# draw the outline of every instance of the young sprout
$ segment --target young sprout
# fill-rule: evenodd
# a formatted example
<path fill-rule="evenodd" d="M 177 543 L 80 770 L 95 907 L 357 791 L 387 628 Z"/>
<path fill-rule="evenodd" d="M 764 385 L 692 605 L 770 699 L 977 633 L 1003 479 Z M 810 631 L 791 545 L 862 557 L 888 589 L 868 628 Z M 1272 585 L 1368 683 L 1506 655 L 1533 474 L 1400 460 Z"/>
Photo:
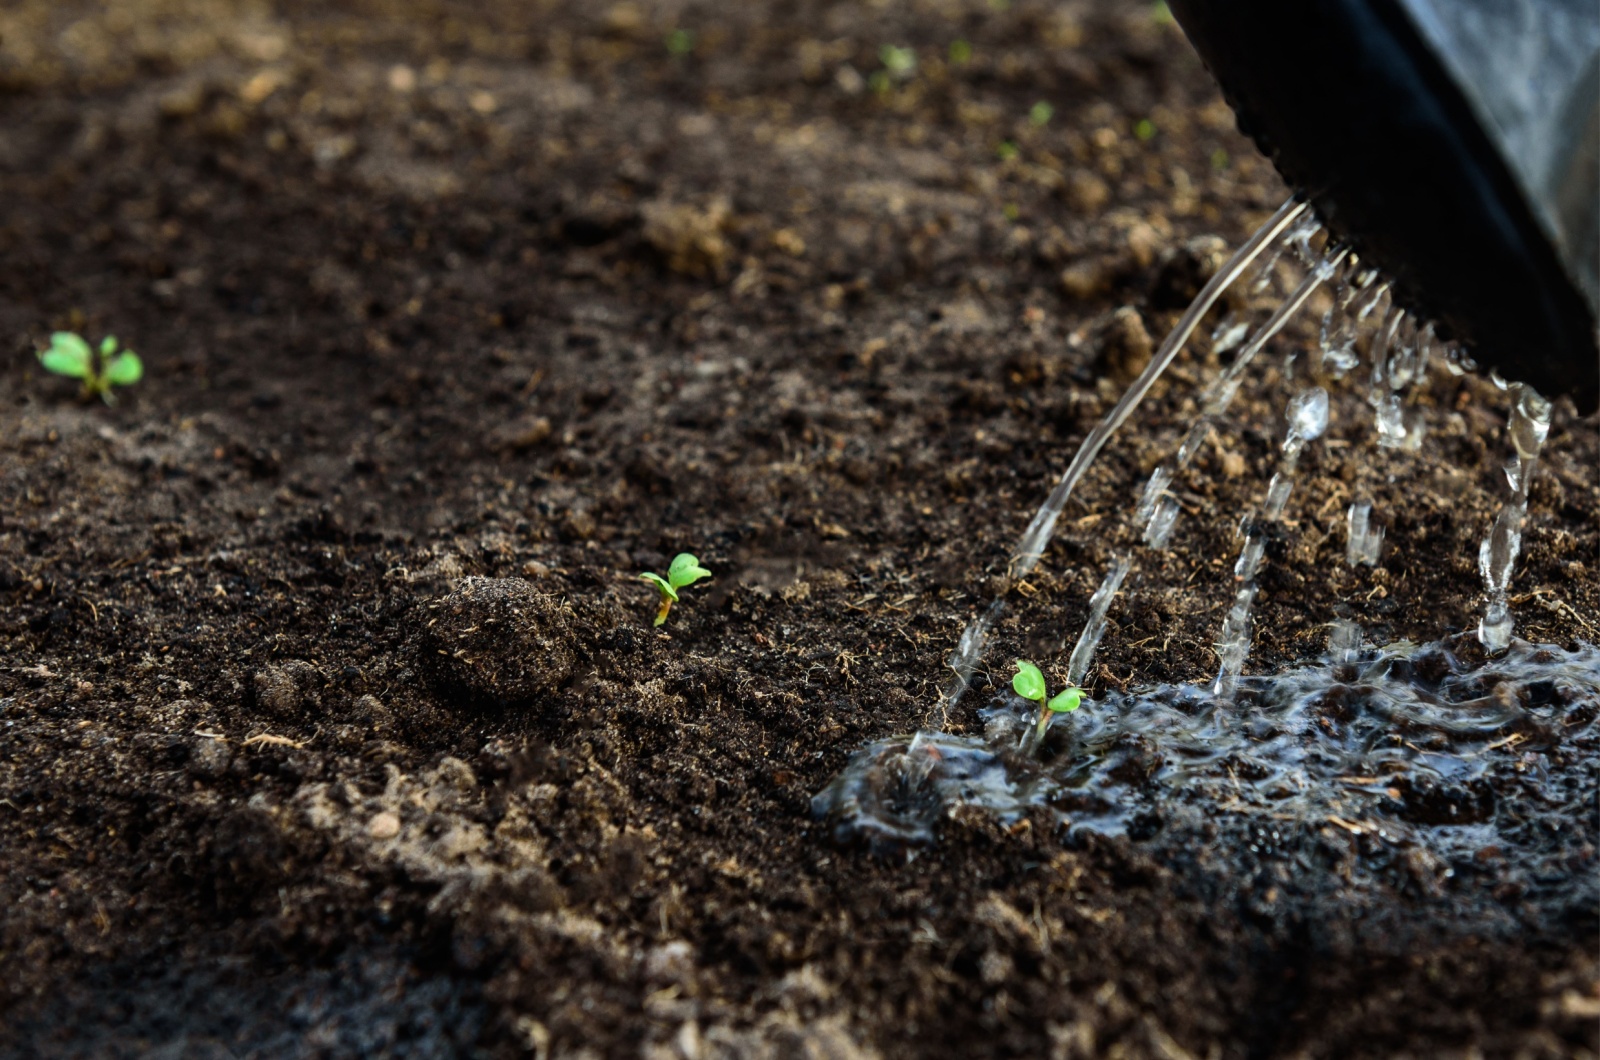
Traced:
<path fill-rule="evenodd" d="M 669 33 L 666 39 L 666 46 L 669 53 L 676 57 L 688 56 L 693 50 L 695 42 L 694 34 L 689 30 L 678 28 Z"/>
<path fill-rule="evenodd" d="M 1039 714 L 1036 728 L 1028 745 L 1030 752 L 1041 746 L 1048 728 L 1056 714 L 1074 711 L 1079 708 L 1082 698 L 1082 689 L 1070 685 L 1053 697 L 1047 698 L 1047 688 L 1044 676 L 1038 667 L 1029 661 L 1019 659 L 1015 661 L 1017 672 L 1011 685 L 1017 694 L 1039 704 Z"/>
<path fill-rule="evenodd" d="M 641 573 L 640 578 L 654 586 L 660 594 L 661 600 L 659 609 L 653 625 L 659 628 L 667 619 L 673 603 L 679 601 L 678 590 L 686 587 L 703 578 L 712 577 L 712 572 L 700 566 L 696 556 L 682 552 L 672 560 L 666 578 L 651 572 Z"/>
<path fill-rule="evenodd" d="M 887 96 L 896 81 L 903 81 L 912 77 L 916 71 L 917 59 L 915 51 L 908 47 L 900 47 L 890 44 L 884 44 L 879 51 L 879 57 L 882 67 L 870 76 L 868 83 L 875 93 L 881 96 Z"/>
<path fill-rule="evenodd" d="M 880 61 L 887 72 L 896 79 L 907 79 L 915 72 L 917 64 L 917 53 L 911 48 L 885 44 L 880 48 L 879 55 Z"/>
<path fill-rule="evenodd" d="M 132 385 L 142 379 L 143 367 L 140 358 L 131 350 L 119 351 L 116 337 L 106 335 L 96 352 L 79 334 L 68 332 L 57 332 L 51 335 L 51 346 L 37 355 L 41 364 L 48 372 L 83 380 L 82 394 L 85 398 L 99 396 L 108 404 L 113 403 L 112 387 Z"/>

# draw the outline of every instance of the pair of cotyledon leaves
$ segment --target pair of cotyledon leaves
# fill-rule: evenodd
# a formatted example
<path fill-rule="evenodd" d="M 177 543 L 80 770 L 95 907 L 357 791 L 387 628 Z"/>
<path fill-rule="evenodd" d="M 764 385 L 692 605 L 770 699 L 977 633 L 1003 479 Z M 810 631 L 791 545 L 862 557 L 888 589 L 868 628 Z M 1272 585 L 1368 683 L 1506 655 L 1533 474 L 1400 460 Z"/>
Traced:
<path fill-rule="evenodd" d="M 139 357 L 131 350 L 118 350 L 117 340 L 111 335 L 103 339 L 97 352 L 78 334 L 67 332 L 56 332 L 51 337 L 51 346 L 38 354 L 41 365 L 51 373 L 83 380 L 86 394 L 97 394 L 109 401 L 111 387 L 132 385 L 143 377 L 143 365 Z"/>
<path fill-rule="evenodd" d="M 1063 713 L 1077 710 L 1082 700 L 1082 689 L 1070 686 L 1047 700 L 1047 688 L 1044 676 L 1037 666 L 1025 660 L 1018 659 L 1015 663 L 1018 671 L 1013 679 L 1012 685 L 1015 692 L 1022 697 L 1039 703 L 1052 712 Z"/>
<path fill-rule="evenodd" d="M 666 579 L 652 572 L 640 574 L 641 579 L 653 584 L 663 596 L 675 602 L 679 599 L 677 591 L 701 579 L 712 576 L 712 572 L 700 566 L 696 556 L 687 553 L 677 554 L 670 565 Z"/>

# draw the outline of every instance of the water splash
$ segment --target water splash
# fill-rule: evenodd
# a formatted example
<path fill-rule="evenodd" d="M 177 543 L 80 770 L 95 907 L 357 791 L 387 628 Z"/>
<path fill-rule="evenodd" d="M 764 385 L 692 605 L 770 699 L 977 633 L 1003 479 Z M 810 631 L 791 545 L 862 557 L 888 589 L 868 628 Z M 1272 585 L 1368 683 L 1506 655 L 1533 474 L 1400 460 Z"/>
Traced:
<path fill-rule="evenodd" d="M 1563 815 L 1568 822 L 1600 795 L 1600 775 L 1588 766 L 1600 747 L 1600 649 L 1584 643 L 1573 649 L 1516 641 L 1498 658 L 1473 662 L 1467 635 L 1433 644 L 1364 649 L 1355 623 L 1334 623 L 1323 660 L 1270 675 L 1240 677 L 1232 700 L 1191 685 L 1167 685 L 1132 693 L 1113 692 L 1055 726 L 1047 745 L 1056 753 L 1042 762 L 1014 754 L 1022 732 L 1033 724 L 1033 705 L 1005 692 L 984 709 L 984 737 L 919 734 L 880 741 L 857 753 L 812 804 L 814 816 L 830 821 L 839 840 L 864 842 L 882 854 L 904 854 L 932 842 L 943 818 L 957 806 L 977 806 L 1009 824 L 1038 807 L 1067 831 L 1125 835 L 1136 822 L 1200 817 L 1242 817 L 1276 822 L 1274 826 L 1372 837 L 1378 847 L 1411 847 L 1447 861 L 1496 847 L 1511 856 L 1549 838 L 1533 818 Z M 1575 851 L 1587 841 L 1580 828 L 1561 833 Z"/>
<path fill-rule="evenodd" d="M 1358 658 L 1363 642 L 1363 633 L 1359 624 L 1349 619 L 1338 619 L 1329 625 L 1328 656 L 1333 663 L 1340 664 L 1352 663 Z"/>

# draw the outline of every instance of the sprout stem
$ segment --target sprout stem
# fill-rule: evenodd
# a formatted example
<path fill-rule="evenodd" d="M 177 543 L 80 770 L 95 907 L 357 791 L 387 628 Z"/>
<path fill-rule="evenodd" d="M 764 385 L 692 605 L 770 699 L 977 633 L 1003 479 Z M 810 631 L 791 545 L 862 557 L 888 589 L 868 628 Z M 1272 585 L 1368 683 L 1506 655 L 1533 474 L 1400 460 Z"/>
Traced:
<path fill-rule="evenodd" d="M 1028 754 L 1034 754 L 1041 748 L 1054 714 L 1047 706 L 1041 704 L 1037 724 L 1028 748 Z"/>

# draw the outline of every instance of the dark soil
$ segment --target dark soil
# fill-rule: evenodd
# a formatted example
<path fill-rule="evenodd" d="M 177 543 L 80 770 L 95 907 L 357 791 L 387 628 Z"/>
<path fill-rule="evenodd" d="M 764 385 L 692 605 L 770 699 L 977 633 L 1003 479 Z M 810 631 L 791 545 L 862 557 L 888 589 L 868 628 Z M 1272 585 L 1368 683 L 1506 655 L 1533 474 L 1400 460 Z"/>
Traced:
<path fill-rule="evenodd" d="M 1483 868 L 1430 885 L 1248 847 L 1246 826 L 1075 839 L 1041 816 L 1010 825 L 958 810 L 910 863 L 836 845 L 809 801 L 862 745 L 930 723 L 958 632 L 990 598 L 1019 533 L 1080 440 L 1206 276 L 1287 194 L 1244 140 L 1181 35 L 1139 3 L 659 3 L 235 0 L 11 0 L 0 13 L 0 396 L 12 411 L 0 426 L 0 1051 L 6 1055 L 967 1057 L 1592 1056 L 1600 1049 L 1593 814 L 1540 902 Z M 1308 457 L 1291 536 L 1268 550 L 1253 670 L 1314 656 L 1337 613 L 1359 619 L 1374 638 L 1430 641 L 1476 624 L 1477 544 L 1504 495 L 1504 398 L 1482 379 L 1442 377 L 1427 394 L 1436 428 L 1420 458 L 1376 453 L 1358 394 L 1335 402 L 1336 439 Z M 1090 691 L 1207 677 L 1230 589 L 1236 525 L 1271 473 L 1284 394 L 1267 378 L 1201 458 L 1171 552 L 1130 576 Z M 1099 463 L 1040 570 L 1016 590 L 989 663 L 1026 654 L 1058 671 L 1144 476 L 1187 426 L 1206 361 L 1191 357 Z M 1596 426 L 1559 403 L 1513 590 L 1522 636 L 1559 645 L 1598 635 Z M 83 403 L 33 357 L 55 328 L 114 334 L 145 357 L 148 376 L 111 407 Z M 1343 506 L 1364 489 L 1389 525 L 1383 568 L 1344 566 Z M 654 592 L 635 578 L 687 549 L 714 571 L 654 630 Z M 877 77 L 885 43 L 916 48 L 915 74 Z M 977 732 L 987 678 L 947 722 Z"/>

